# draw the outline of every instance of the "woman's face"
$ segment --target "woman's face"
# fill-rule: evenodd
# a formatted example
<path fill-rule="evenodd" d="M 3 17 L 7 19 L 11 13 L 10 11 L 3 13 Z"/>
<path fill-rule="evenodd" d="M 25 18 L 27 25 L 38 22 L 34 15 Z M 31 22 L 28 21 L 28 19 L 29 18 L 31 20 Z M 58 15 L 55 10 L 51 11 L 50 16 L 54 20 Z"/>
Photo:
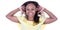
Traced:
<path fill-rule="evenodd" d="M 26 15 L 28 15 L 28 17 L 34 17 L 36 10 L 36 6 L 33 4 L 31 3 L 27 5 L 26 8 Z"/>

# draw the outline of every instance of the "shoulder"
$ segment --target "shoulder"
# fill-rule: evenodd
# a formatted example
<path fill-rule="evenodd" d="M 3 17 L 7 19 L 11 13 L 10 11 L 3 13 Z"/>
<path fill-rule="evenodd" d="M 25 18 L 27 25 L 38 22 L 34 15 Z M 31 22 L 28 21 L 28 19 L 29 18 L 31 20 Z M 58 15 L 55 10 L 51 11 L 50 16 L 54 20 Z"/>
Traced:
<path fill-rule="evenodd" d="M 39 20 L 40 22 L 44 22 L 46 20 L 46 16 L 45 16 L 44 12 L 43 12 L 40 17 Z"/>

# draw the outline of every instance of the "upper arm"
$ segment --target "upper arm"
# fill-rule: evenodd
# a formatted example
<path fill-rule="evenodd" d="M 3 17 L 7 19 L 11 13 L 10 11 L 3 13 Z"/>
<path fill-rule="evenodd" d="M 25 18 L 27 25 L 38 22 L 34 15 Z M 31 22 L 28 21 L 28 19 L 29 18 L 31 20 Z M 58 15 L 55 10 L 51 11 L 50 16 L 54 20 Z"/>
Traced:
<path fill-rule="evenodd" d="M 44 24 L 48 24 L 53 22 L 57 20 L 57 18 L 46 18 L 45 22 L 44 23 Z"/>
<path fill-rule="evenodd" d="M 14 22 L 18 22 L 17 23 L 19 22 L 16 16 L 6 16 L 7 18 Z"/>
<path fill-rule="evenodd" d="M 44 24 L 48 24 L 53 22 L 57 20 L 57 18 L 56 17 L 50 18 L 51 17 L 48 18 L 46 17 L 44 13 L 43 13 L 41 17 L 41 18 L 44 22 Z"/>
<path fill-rule="evenodd" d="M 16 16 L 13 15 L 18 12 L 19 11 L 20 11 L 18 7 L 17 9 L 15 9 L 7 14 L 6 17 L 12 21 L 15 22 L 19 23 L 17 22 L 19 22 Z"/>

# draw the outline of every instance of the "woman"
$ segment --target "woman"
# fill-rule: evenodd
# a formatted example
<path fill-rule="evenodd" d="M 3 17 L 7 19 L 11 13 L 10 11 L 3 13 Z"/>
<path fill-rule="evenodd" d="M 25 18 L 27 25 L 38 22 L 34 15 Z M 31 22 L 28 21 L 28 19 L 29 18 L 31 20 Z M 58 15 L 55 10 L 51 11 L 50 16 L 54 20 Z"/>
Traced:
<path fill-rule="evenodd" d="M 24 3 L 21 7 L 14 10 L 7 14 L 6 17 L 12 21 L 20 24 L 21 28 L 21 30 L 41 30 L 41 25 L 46 24 L 52 23 L 53 22 L 57 20 L 56 16 L 49 11 L 45 8 L 41 7 L 37 2 L 33 1 L 28 1 Z M 19 11 L 22 11 L 22 14 L 25 14 L 25 16 L 21 16 L 17 17 L 13 15 Z M 44 11 L 46 13 L 48 14 L 49 18 L 46 18 L 42 15 Z M 39 17 L 39 15 L 40 15 L 40 16 Z"/>

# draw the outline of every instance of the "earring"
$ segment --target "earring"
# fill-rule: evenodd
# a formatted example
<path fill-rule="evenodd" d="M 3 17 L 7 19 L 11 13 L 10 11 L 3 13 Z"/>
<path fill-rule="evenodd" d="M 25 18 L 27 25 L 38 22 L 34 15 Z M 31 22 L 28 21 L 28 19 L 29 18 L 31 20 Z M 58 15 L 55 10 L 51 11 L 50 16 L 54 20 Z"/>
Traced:
<path fill-rule="evenodd" d="M 39 17 L 42 15 L 38 14 Z"/>
<path fill-rule="evenodd" d="M 41 13 L 39 11 L 38 14 L 39 18 L 41 15 Z"/>
<path fill-rule="evenodd" d="M 22 16 L 25 16 L 24 12 Z"/>

